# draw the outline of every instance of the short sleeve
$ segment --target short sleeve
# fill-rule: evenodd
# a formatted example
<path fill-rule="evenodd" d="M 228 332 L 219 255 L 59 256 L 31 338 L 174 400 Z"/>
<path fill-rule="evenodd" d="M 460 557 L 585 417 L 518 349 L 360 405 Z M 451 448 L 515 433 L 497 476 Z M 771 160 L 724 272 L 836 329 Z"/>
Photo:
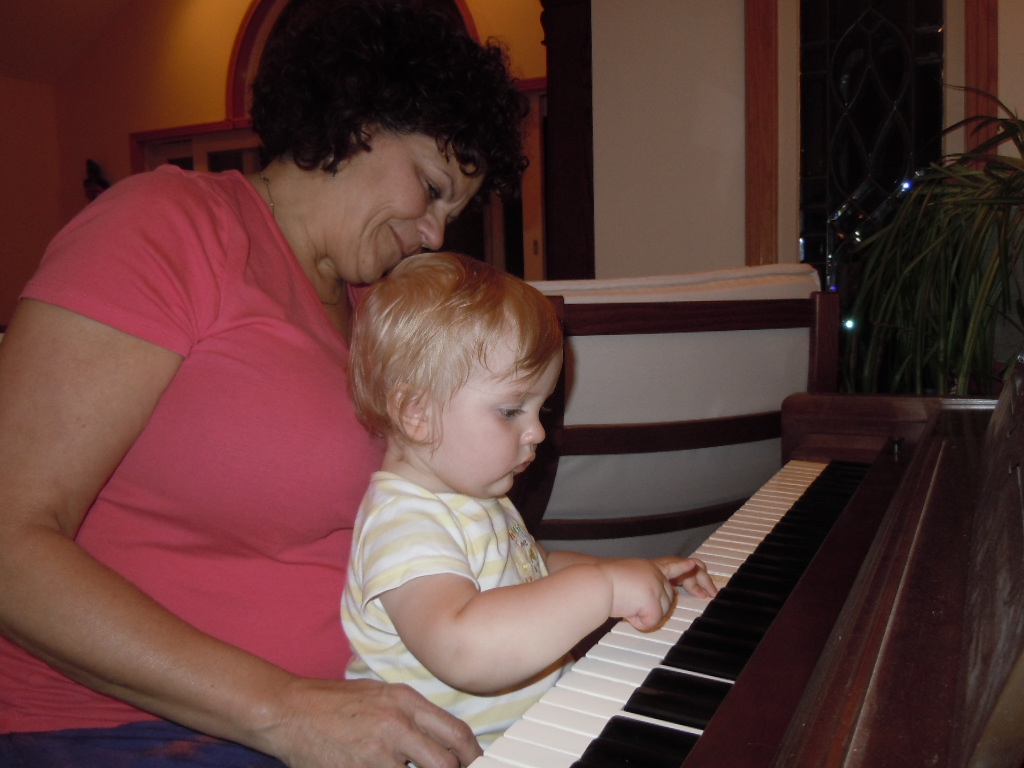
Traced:
<path fill-rule="evenodd" d="M 361 573 L 363 608 L 386 592 L 419 577 L 445 574 L 461 576 L 480 586 L 467 560 L 464 540 L 450 510 L 439 500 L 420 497 L 399 496 L 374 509 L 364 517 L 355 554 Z"/>
<path fill-rule="evenodd" d="M 214 181 L 199 175 L 187 175 L 176 169 L 167 168 L 127 178 L 110 188 L 81 212 L 51 243 L 35 276 L 28 283 L 22 296 L 52 303 L 185 355 L 215 318 L 221 301 L 220 280 L 228 254 L 247 251 L 245 228 L 225 191 L 228 180 Z"/>

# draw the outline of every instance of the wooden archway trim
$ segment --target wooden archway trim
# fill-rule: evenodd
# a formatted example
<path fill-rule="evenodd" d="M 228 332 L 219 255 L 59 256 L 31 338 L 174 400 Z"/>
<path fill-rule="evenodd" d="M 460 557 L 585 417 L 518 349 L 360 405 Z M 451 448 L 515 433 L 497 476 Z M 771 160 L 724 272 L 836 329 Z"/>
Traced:
<path fill-rule="evenodd" d="M 258 54 L 274 21 L 287 3 L 287 0 L 253 0 L 239 28 L 230 57 L 227 84 L 226 115 L 229 122 L 248 122 L 248 89 L 249 75 Z"/>
<path fill-rule="evenodd" d="M 965 83 L 969 89 L 965 95 L 965 116 L 994 114 L 995 104 L 985 94 L 998 95 L 998 0 L 965 0 Z M 994 135 L 997 127 L 992 125 L 968 137 L 975 145 Z"/>

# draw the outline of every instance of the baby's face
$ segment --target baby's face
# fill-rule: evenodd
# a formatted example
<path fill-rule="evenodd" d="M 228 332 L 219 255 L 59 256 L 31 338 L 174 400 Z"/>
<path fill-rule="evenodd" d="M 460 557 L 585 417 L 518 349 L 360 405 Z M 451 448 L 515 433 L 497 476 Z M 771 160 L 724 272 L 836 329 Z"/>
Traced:
<path fill-rule="evenodd" d="M 440 442 L 431 446 L 423 458 L 437 482 L 434 491 L 452 491 L 479 498 L 490 498 L 506 494 L 511 487 L 515 475 L 523 471 L 535 456 L 536 446 L 546 437 L 539 416 L 543 404 L 554 390 L 562 363 L 560 355 L 529 379 L 508 374 L 497 375 L 481 366 L 476 369 L 464 387 L 453 397 L 440 414 Z M 489 354 L 488 366 L 495 371 L 511 371 L 514 360 L 512 350 L 502 347 Z"/>

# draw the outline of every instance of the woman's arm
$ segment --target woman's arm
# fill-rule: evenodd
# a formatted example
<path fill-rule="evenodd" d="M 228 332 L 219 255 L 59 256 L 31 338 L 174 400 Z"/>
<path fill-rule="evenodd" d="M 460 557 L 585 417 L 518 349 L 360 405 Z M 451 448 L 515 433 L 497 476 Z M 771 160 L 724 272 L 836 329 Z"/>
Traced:
<path fill-rule="evenodd" d="M 58 307 L 35 301 L 23 301 L 0 347 L 0 584 L 0 631 L 78 682 L 176 722 L 265 751 L 294 766 L 382 764 L 400 766 L 410 759 L 423 766 L 453 766 L 470 761 L 479 751 L 468 729 L 405 688 L 305 680 L 208 636 L 175 617 L 76 545 L 73 539 L 99 489 L 143 429 L 164 390 L 179 369 L 181 358 L 172 352 Z"/>

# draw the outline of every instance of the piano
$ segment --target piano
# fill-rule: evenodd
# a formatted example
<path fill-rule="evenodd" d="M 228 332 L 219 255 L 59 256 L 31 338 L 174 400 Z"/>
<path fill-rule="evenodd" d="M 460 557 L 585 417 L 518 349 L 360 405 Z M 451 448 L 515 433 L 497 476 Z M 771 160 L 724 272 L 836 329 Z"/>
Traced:
<path fill-rule="evenodd" d="M 1019 365 L 998 400 L 815 394 L 792 395 L 783 405 L 783 468 L 697 550 L 724 589 L 711 602 L 682 595 L 672 616 L 657 631 L 641 634 L 621 621 L 593 646 L 566 677 L 473 764 L 472 768 L 600 768 L 631 765 L 647 768 L 844 767 L 1024 768 L 1024 366 Z M 793 530 L 807 507 L 832 507 L 818 541 L 810 546 Z M 733 627 L 728 605 L 715 605 L 736 586 L 752 609 Z M 843 487 L 836 502 L 806 499 L 838 474 Z M 796 560 L 798 573 L 790 579 L 771 572 L 775 562 L 786 567 Z M 768 587 L 747 581 L 751 572 L 767 578 Z M 785 546 L 795 538 L 795 553 Z"/>

